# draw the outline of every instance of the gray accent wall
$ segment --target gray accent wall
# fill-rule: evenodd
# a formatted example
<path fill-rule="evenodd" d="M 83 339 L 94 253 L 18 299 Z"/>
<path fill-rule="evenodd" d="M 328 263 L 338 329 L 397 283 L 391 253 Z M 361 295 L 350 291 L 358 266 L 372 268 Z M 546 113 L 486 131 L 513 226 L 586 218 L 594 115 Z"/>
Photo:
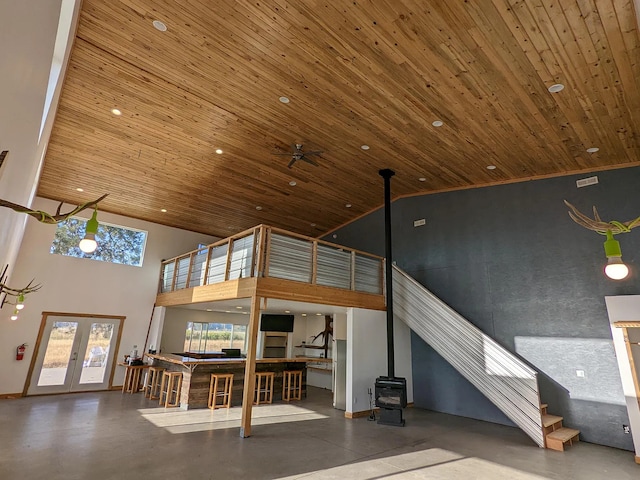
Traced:
<path fill-rule="evenodd" d="M 564 198 L 586 214 L 596 205 L 603 220 L 627 221 L 640 216 L 640 167 L 405 198 L 395 201 L 392 206 L 394 261 L 404 270 L 486 333 L 527 361 L 539 374 L 542 401 L 549 404 L 549 412 L 565 417 L 565 425 L 582 430 L 582 440 L 633 451 L 631 436 L 623 433 L 622 424 L 629 424 L 613 349 L 604 296 L 639 294 L 640 229 L 615 237 L 620 241 L 624 260 L 631 267 L 631 275 L 623 281 L 611 281 L 604 276 L 604 237 L 577 225 L 568 216 Z M 412 339 L 414 396 L 415 406 L 505 424 L 510 422 L 469 383 L 415 334 Z M 384 256 L 384 222 L 382 210 L 377 210 L 327 236 L 327 240 Z M 599 184 L 577 189 L 576 179 L 598 175 Z M 426 226 L 413 227 L 413 220 L 426 219 Z M 383 184 L 380 178 L 380 196 L 382 204 Z"/>

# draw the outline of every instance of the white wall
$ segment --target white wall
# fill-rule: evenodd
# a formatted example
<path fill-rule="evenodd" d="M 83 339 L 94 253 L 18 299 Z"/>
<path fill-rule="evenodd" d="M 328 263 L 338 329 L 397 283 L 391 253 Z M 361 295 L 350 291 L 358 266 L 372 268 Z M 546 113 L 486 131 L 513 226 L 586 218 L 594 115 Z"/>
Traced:
<path fill-rule="evenodd" d="M 39 291 L 27 296 L 26 305 L 18 321 L 10 322 L 11 309 L 7 306 L 0 311 L 0 394 L 22 392 L 38 332 L 43 311 L 119 315 L 126 316 L 118 359 L 131 350 L 134 343 L 143 349 L 156 296 L 161 260 L 195 249 L 198 243 L 212 243 L 216 239 L 208 236 L 120 216 L 99 212 L 97 220 L 148 231 L 148 236 L 143 266 L 135 267 L 49 254 L 56 227 L 40 223 L 33 219 L 29 219 L 10 285 L 17 287 L 25 286 L 32 278 L 43 286 Z M 57 203 L 37 197 L 34 207 L 50 212 L 55 211 Z M 15 361 L 15 347 L 25 342 L 29 345 L 24 361 Z M 124 372 L 118 367 L 113 385 L 121 384 Z"/>
<path fill-rule="evenodd" d="M 202 310 L 198 310 L 176 307 L 170 307 L 166 309 L 160 345 L 160 350 L 165 353 L 178 353 L 184 351 L 184 344 L 187 322 L 212 323 L 217 323 L 241 325 L 249 325 L 250 315 L 219 312 L 209 312 Z"/>
<path fill-rule="evenodd" d="M 359 412 L 369 410 L 369 388 L 374 392 L 375 379 L 379 376 L 387 376 L 386 316 L 386 312 L 352 308 L 347 311 L 347 368 L 346 409 L 347 413 Z M 410 331 L 408 327 L 400 321 L 395 321 L 394 326 L 395 376 L 407 378 L 407 402 L 413 402 L 413 392 L 411 362 Z"/>
<path fill-rule="evenodd" d="M 613 322 L 624 321 L 640 321 L 640 295 L 627 295 L 623 296 L 611 296 L 605 297 L 606 305 L 611 326 L 612 335 L 626 403 L 629 417 L 631 432 L 634 444 L 636 457 L 640 457 L 640 402 L 636 395 L 635 386 L 627 349 L 622 329 L 614 327 Z"/>
<path fill-rule="evenodd" d="M 47 125 L 43 131 L 42 142 L 38 143 L 54 49 L 62 0 L 39 1 L 37 6 L 27 1 L 0 1 L 0 17 L 3 21 L 0 30 L 0 101 L 2 112 L 0 116 L 0 150 L 10 150 L 9 154 L 0 171 L 0 197 L 11 202 L 28 206 L 33 198 L 43 156 L 49 136 L 55 108 L 51 109 Z M 27 217 L 6 208 L 0 208 L 0 268 L 7 264 L 13 267 L 17 256 Z M 59 98 L 59 87 L 53 98 L 54 106 Z"/>

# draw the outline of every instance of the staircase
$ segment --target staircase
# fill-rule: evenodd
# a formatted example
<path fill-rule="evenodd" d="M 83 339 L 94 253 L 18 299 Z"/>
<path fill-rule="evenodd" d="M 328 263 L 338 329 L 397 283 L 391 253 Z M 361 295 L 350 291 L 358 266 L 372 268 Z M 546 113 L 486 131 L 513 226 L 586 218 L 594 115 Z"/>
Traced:
<path fill-rule="evenodd" d="M 518 357 L 492 339 L 443 302 L 402 270 L 393 266 L 394 315 L 405 323 L 482 393 L 539 446 L 561 451 L 568 445 L 578 441 L 579 431 L 562 427 L 562 418 L 547 414 L 547 405 L 540 402 L 537 378 L 537 373 Z"/>
<path fill-rule="evenodd" d="M 541 404 L 540 408 L 541 410 L 542 420 L 546 443 L 546 448 L 564 452 L 564 446 L 579 442 L 579 431 L 574 429 L 563 427 L 562 424 L 563 417 L 547 414 L 547 404 Z"/>

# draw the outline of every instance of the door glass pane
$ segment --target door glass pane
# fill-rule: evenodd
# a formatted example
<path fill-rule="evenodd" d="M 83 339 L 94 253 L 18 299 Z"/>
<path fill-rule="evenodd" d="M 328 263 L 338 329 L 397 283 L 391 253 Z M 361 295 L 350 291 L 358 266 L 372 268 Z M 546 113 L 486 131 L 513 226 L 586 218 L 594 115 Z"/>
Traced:
<path fill-rule="evenodd" d="M 110 344 L 114 331 L 114 323 L 92 323 L 89 333 L 89 338 L 83 361 L 81 374 L 79 384 L 99 383 L 103 383 L 105 375 Z"/>
<path fill-rule="evenodd" d="M 49 338 L 37 386 L 58 385 L 63 385 L 65 381 L 73 344 L 78 325 L 78 322 L 54 322 Z"/>

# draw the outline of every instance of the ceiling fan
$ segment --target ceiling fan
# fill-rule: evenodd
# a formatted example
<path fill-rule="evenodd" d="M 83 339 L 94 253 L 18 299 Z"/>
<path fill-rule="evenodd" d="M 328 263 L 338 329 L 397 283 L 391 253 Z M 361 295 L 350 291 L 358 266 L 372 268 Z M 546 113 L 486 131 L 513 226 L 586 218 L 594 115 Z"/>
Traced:
<path fill-rule="evenodd" d="M 323 153 L 323 151 L 303 151 L 303 144 L 294 144 L 292 153 L 274 153 L 274 155 L 291 156 L 291 159 L 288 165 L 288 168 L 292 168 L 292 167 L 296 161 L 303 161 L 315 166 L 319 166 L 320 165 L 308 156 L 315 155 L 319 155 Z"/>

